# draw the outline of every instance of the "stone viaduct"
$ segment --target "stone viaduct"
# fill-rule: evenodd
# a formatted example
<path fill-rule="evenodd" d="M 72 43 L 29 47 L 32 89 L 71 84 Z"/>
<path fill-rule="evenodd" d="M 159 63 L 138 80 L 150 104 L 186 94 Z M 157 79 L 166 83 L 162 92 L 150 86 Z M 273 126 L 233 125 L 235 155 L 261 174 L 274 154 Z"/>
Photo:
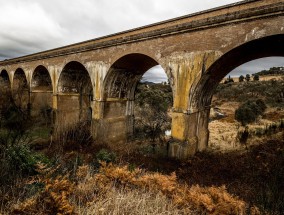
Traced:
<path fill-rule="evenodd" d="M 94 138 L 101 141 L 122 143 L 133 133 L 134 113 L 134 95 L 136 85 L 146 71 L 156 65 L 161 65 L 168 77 L 173 91 L 172 137 L 175 141 L 170 147 L 171 155 L 180 158 L 185 158 L 207 147 L 209 134 L 208 123 L 211 100 L 214 90 L 220 81 L 234 68 L 248 61 L 263 57 L 274 56 L 284 56 L 284 0 L 247 0 L 244 1 L 181 17 L 99 38 L 17 58 L 6 60 L 0 62 L 0 86 L 1 93 L 10 90 L 20 106 L 30 105 L 36 109 L 47 105 L 53 108 L 56 115 L 56 122 L 60 126 L 84 119 L 91 120 L 91 130 Z M 23 92 L 21 97 L 16 93 L 19 91 Z"/>

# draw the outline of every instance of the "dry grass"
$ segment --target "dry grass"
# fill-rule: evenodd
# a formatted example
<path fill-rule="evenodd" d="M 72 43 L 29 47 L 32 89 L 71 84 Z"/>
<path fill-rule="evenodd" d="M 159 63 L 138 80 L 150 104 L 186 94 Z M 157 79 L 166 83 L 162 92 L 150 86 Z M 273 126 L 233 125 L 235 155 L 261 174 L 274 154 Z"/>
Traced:
<path fill-rule="evenodd" d="M 104 164 L 98 169 L 91 165 L 83 164 L 71 175 L 42 167 L 41 175 L 18 182 L 12 187 L 12 191 L 8 191 L 11 187 L 6 187 L 6 193 L 0 188 L 0 214 L 247 214 L 250 208 L 252 214 L 259 214 L 259 210 L 252 204 L 257 204 L 262 210 L 281 211 L 281 199 L 282 193 L 279 183 L 282 179 L 281 172 L 281 152 L 283 152 L 283 141 L 281 142 L 270 142 L 266 145 L 259 147 L 254 147 L 250 152 L 228 153 L 198 154 L 184 163 L 176 163 L 174 168 L 178 174 L 165 174 L 153 172 L 127 165 Z M 41 183 L 42 187 L 33 192 L 27 190 Z M 168 169 L 168 164 L 164 163 L 163 169 Z M 273 199 L 262 200 L 261 198 L 270 198 L 273 193 Z M 56 175 L 66 175 L 63 177 L 56 177 Z M 241 196 L 244 201 L 236 196 Z"/>
<path fill-rule="evenodd" d="M 199 213 L 214 214 L 245 214 L 245 203 L 237 198 L 229 194 L 224 187 L 201 187 L 197 185 L 189 186 L 178 182 L 175 174 L 165 175 L 158 173 L 153 173 L 145 172 L 140 169 L 136 169 L 132 171 L 129 171 L 127 166 L 115 166 L 111 164 L 109 165 L 103 164 L 99 172 L 93 179 L 98 187 L 111 187 L 113 186 L 122 187 L 126 189 L 140 189 L 163 194 L 177 206 L 189 213 L 193 211 L 198 211 Z"/>
<path fill-rule="evenodd" d="M 137 215 L 152 214 L 162 215 L 179 214 L 189 214 L 187 210 L 180 209 L 170 200 L 165 196 L 160 193 L 156 193 L 148 191 L 138 190 L 132 190 L 120 188 L 112 187 L 109 191 L 106 196 L 104 195 L 97 196 L 95 201 L 88 203 L 88 207 L 78 207 L 78 213 L 81 214 L 112 214 L 116 215 L 125 214 L 133 214 Z"/>
<path fill-rule="evenodd" d="M 209 137 L 209 146 L 213 148 L 214 149 L 228 150 L 236 148 L 239 144 L 238 140 L 237 139 L 238 128 L 237 123 L 231 123 L 223 122 L 215 120 L 209 123 L 210 136 Z"/>
<path fill-rule="evenodd" d="M 263 116 L 263 119 L 266 119 L 272 121 L 278 121 L 280 119 L 284 119 L 284 110 L 278 110 L 274 108 L 269 108 Z"/>
<path fill-rule="evenodd" d="M 119 166 L 103 163 L 98 173 L 94 173 L 89 166 L 85 165 L 78 168 L 76 176 L 72 179 L 67 176 L 63 177 L 50 178 L 49 174 L 44 174 L 39 178 L 32 179 L 32 182 L 43 183 L 44 187 L 41 191 L 32 196 L 21 201 L 15 201 L 4 214 L 59 214 L 163 214 L 245 214 L 247 204 L 245 202 L 229 194 L 224 186 L 218 187 L 214 186 L 208 187 L 201 187 L 197 185 L 190 186 L 178 182 L 175 174 L 167 175 L 148 172 L 140 169 L 128 170 L 128 166 Z"/>

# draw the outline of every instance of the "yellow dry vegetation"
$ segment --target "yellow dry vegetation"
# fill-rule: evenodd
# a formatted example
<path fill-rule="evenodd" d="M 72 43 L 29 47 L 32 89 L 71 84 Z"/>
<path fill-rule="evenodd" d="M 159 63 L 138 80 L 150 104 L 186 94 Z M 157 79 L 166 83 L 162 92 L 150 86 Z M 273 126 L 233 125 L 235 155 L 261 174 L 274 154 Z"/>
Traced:
<path fill-rule="evenodd" d="M 55 214 L 59 215 L 64 214 L 160 214 L 210 214 L 214 215 L 231 214 L 241 215 L 245 213 L 248 206 L 245 202 L 227 192 L 225 186 L 218 187 L 214 186 L 208 187 L 203 187 L 196 185 L 191 186 L 178 182 L 175 172 L 169 175 L 154 172 L 150 172 L 137 168 L 129 170 L 128 166 L 119 166 L 111 164 L 102 163 L 98 173 L 94 173 L 88 165 L 80 166 L 77 170 L 76 174 L 72 179 L 69 177 L 46 178 L 38 179 L 46 185 L 41 192 L 19 204 L 14 205 L 12 214 Z M 251 214 L 259 214 L 258 208 L 254 207 L 251 210 Z"/>
<path fill-rule="evenodd" d="M 161 192 L 169 198 L 173 200 L 174 203 L 182 207 L 185 207 L 189 209 L 209 214 L 245 214 L 245 202 L 229 194 L 224 186 L 220 187 L 201 187 L 197 185 L 188 186 L 184 184 L 178 183 L 175 173 L 169 175 L 165 175 L 158 173 L 148 173 L 136 168 L 134 171 L 129 171 L 127 166 L 120 167 L 116 166 L 103 164 L 100 170 L 100 173 L 95 176 L 95 179 L 100 186 L 105 186 L 110 183 L 120 184 L 126 186 L 133 186 L 158 192 Z"/>
<path fill-rule="evenodd" d="M 45 184 L 44 190 L 38 194 L 20 204 L 15 206 L 12 212 L 14 214 L 39 214 L 37 215 L 44 214 L 55 214 L 59 215 L 72 214 L 76 214 L 74 211 L 74 206 L 70 202 L 69 198 L 70 194 L 74 192 L 74 184 L 69 180 L 65 177 L 59 177 L 55 179 L 45 179 L 39 180 Z"/>

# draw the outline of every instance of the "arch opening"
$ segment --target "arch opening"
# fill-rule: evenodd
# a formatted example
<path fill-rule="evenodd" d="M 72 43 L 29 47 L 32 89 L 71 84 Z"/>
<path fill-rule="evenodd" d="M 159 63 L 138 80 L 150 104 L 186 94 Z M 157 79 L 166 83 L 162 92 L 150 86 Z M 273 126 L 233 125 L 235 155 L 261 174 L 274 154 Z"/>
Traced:
<path fill-rule="evenodd" d="M 42 122 L 47 125 L 53 124 L 52 123 L 52 108 L 53 92 L 52 83 L 50 75 L 48 71 L 44 66 L 40 65 L 38 66 L 37 66 L 33 73 L 31 83 L 31 116 L 36 117 L 38 122 Z"/>
<path fill-rule="evenodd" d="M 260 78 L 258 76 L 259 71 L 255 70 L 256 76 L 253 76 L 247 72 L 243 75 L 245 80 L 239 84 L 239 77 L 235 78 L 229 76 L 231 71 L 237 67 L 253 60 L 263 61 L 266 57 L 282 57 L 284 65 L 284 35 L 275 35 L 255 40 L 244 44 L 230 51 L 217 60 L 208 70 L 201 79 L 193 94 L 190 97 L 190 108 L 205 112 L 206 113 L 200 116 L 199 122 L 200 120 L 197 136 L 204 141 L 199 142 L 199 149 L 203 149 L 207 147 L 208 143 L 208 139 L 211 146 L 214 145 L 214 138 L 219 142 L 218 137 L 223 137 L 229 142 L 231 147 L 235 147 L 242 140 L 238 139 L 245 128 L 242 124 L 236 120 L 236 110 L 246 102 L 253 104 L 256 100 L 263 100 L 269 111 L 272 107 L 267 96 L 267 91 L 270 89 L 277 94 L 283 104 L 281 96 L 284 92 L 282 85 L 280 84 L 277 90 L 271 88 L 270 82 L 255 81 Z M 209 131 L 210 129 L 210 134 L 207 138 L 202 136 L 202 130 L 208 132 L 208 126 L 210 120 Z M 221 117 L 220 122 L 227 122 L 222 128 L 215 119 L 215 118 Z M 231 135 L 228 140 L 224 136 L 227 130 Z M 246 81 L 246 73 L 248 76 L 248 81 Z M 257 119 L 255 122 L 263 123 Z M 231 132 L 236 130 L 234 136 Z M 223 132 L 217 134 L 217 130 Z M 213 96 L 216 91 L 217 95 Z M 226 82 L 224 85 L 224 79 Z"/>
<path fill-rule="evenodd" d="M 123 98 L 134 99 L 134 92 L 136 85 L 141 78 L 145 72 L 154 66 L 159 64 L 152 58 L 146 55 L 137 53 L 135 54 L 129 54 L 122 57 L 115 62 L 111 67 L 109 71 L 106 79 L 106 83 L 104 85 L 104 98 Z"/>
<path fill-rule="evenodd" d="M 16 106 L 21 109 L 24 110 L 26 110 L 30 109 L 30 96 L 28 82 L 25 74 L 23 70 L 24 69 L 19 68 L 15 71 L 13 79 L 12 92 L 13 98 Z"/>
<path fill-rule="evenodd" d="M 104 101 L 103 116 L 105 132 L 107 133 L 108 141 L 125 141 L 133 138 L 133 137 L 137 123 L 142 117 L 146 118 L 146 116 L 142 114 L 143 96 L 146 96 L 149 104 L 151 99 L 154 99 L 155 93 L 153 89 L 148 88 L 147 84 L 140 80 L 146 72 L 152 68 L 156 68 L 160 64 L 151 57 L 140 53 L 134 53 L 123 56 L 114 63 L 109 70 L 104 83 L 104 95 L 103 93 Z M 157 69 L 165 73 L 161 67 L 160 67 Z M 155 119 L 151 118 L 153 124 Z M 156 87 L 156 91 L 161 90 Z M 169 87 L 171 92 L 171 86 L 166 86 Z M 149 95 L 153 95 L 150 99 Z M 140 98 L 140 102 L 136 101 Z M 141 104 L 139 108 L 137 104 Z M 168 83 L 166 78 L 165 83 Z M 144 102 L 147 99 L 144 97 Z M 163 84 L 160 84 L 161 88 Z"/>
<path fill-rule="evenodd" d="M 282 57 L 284 56 L 284 34 L 269 36 L 251 41 L 237 47 L 230 51 L 225 54 L 220 58 L 208 69 L 199 82 L 194 92 L 190 97 L 190 102 L 191 108 L 200 109 L 210 106 L 212 97 L 214 91 L 218 85 L 222 80 L 227 75 L 234 69 L 239 66 L 247 62 L 257 59 L 267 57 L 277 56 Z"/>
<path fill-rule="evenodd" d="M 8 73 L 6 70 L 2 70 L 0 74 L 0 109 L 4 109 L 8 107 L 10 102 L 11 94 L 11 84 Z"/>
<path fill-rule="evenodd" d="M 165 72 L 162 67 L 159 65 L 153 67 L 144 73 L 136 88 L 135 93 L 135 98 L 134 115 L 135 119 L 134 124 L 134 138 L 137 140 L 149 145 L 149 142 L 153 149 L 154 154 L 157 150 L 167 153 L 167 150 L 165 142 L 168 141 L 171 135 L 171 112 L 173 105 L 173 96 L 172 89 L 169 83 L 168 78 Z"/>
<path fill-rule="evenodd" d="M 34 91 L 52 91 L 52 83 L 50 75 L 48 71 L 44 66 L 40 65 L 34 70 L 34 72 L 32 77 L 31 86 L 31 90 Z"/>
<path fill-rule="evenodd" d="M 61 124 L 65 125 L 69 125 L 79 123 L 86 123 L 89 127 L 92 117 L 92 111 L 91 104 L 93 97 L 93 89 L 91 79 L 87 70 L 80 62 L 72 61 L 65 65 L 60 75 L 57 88 L 58 94 L 57 108 L 58 112 L 58 117 L 57 117 Z"/>

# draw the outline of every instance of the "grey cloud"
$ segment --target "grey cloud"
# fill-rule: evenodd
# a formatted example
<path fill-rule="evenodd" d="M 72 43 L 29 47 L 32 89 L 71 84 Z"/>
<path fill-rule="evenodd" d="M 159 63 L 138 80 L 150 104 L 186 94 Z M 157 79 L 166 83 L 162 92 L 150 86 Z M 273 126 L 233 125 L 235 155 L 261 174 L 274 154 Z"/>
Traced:
<path fill-rule="evenodd" d="M 234 0 L 220 0 L 216 1 L 208 0 L 201 1 L 195 0 L 191 1 L 185 0 L 174 1 L 166 0 L 131 0 L 119 0 L 115 1 L 111 0 L 84 0 L 80 1 L 76 0 L 27 0 L 23 1 L 17 0 L 0 0 L 1 9 L 0 18 L 0 56 L 15 57 L 49 49 L 102 36 L 168 19 L 217 6 L 234 2 Z M 9 36 L 9 41 L 4 40 L 4 33 Z M 11 50 L 18 50 L 18 53 Z"/>
<path fill-rule="evenodd" d="M 168 80 L 167 76 L 163 68 L 159 65 L 158 65 L 154 67 L 149 70 L 143 75 L 142 79 L 146 81 L 150 81 L 155 83 L 159 83 L 164 82 Z"/>
<path fill-rule="evenodd" d="M 14 57 L 44 50 L 48 47 L 55 47 L 61 44 L 60 40 L 63 38 L 64 30 L 46 13 L 44 11 L 38 3 L 30 1 L 25 2 L 21 1 L 14 1 L 12 0 L 1 4 L 0 23 L 0 55 L 8 57 Z"/>

